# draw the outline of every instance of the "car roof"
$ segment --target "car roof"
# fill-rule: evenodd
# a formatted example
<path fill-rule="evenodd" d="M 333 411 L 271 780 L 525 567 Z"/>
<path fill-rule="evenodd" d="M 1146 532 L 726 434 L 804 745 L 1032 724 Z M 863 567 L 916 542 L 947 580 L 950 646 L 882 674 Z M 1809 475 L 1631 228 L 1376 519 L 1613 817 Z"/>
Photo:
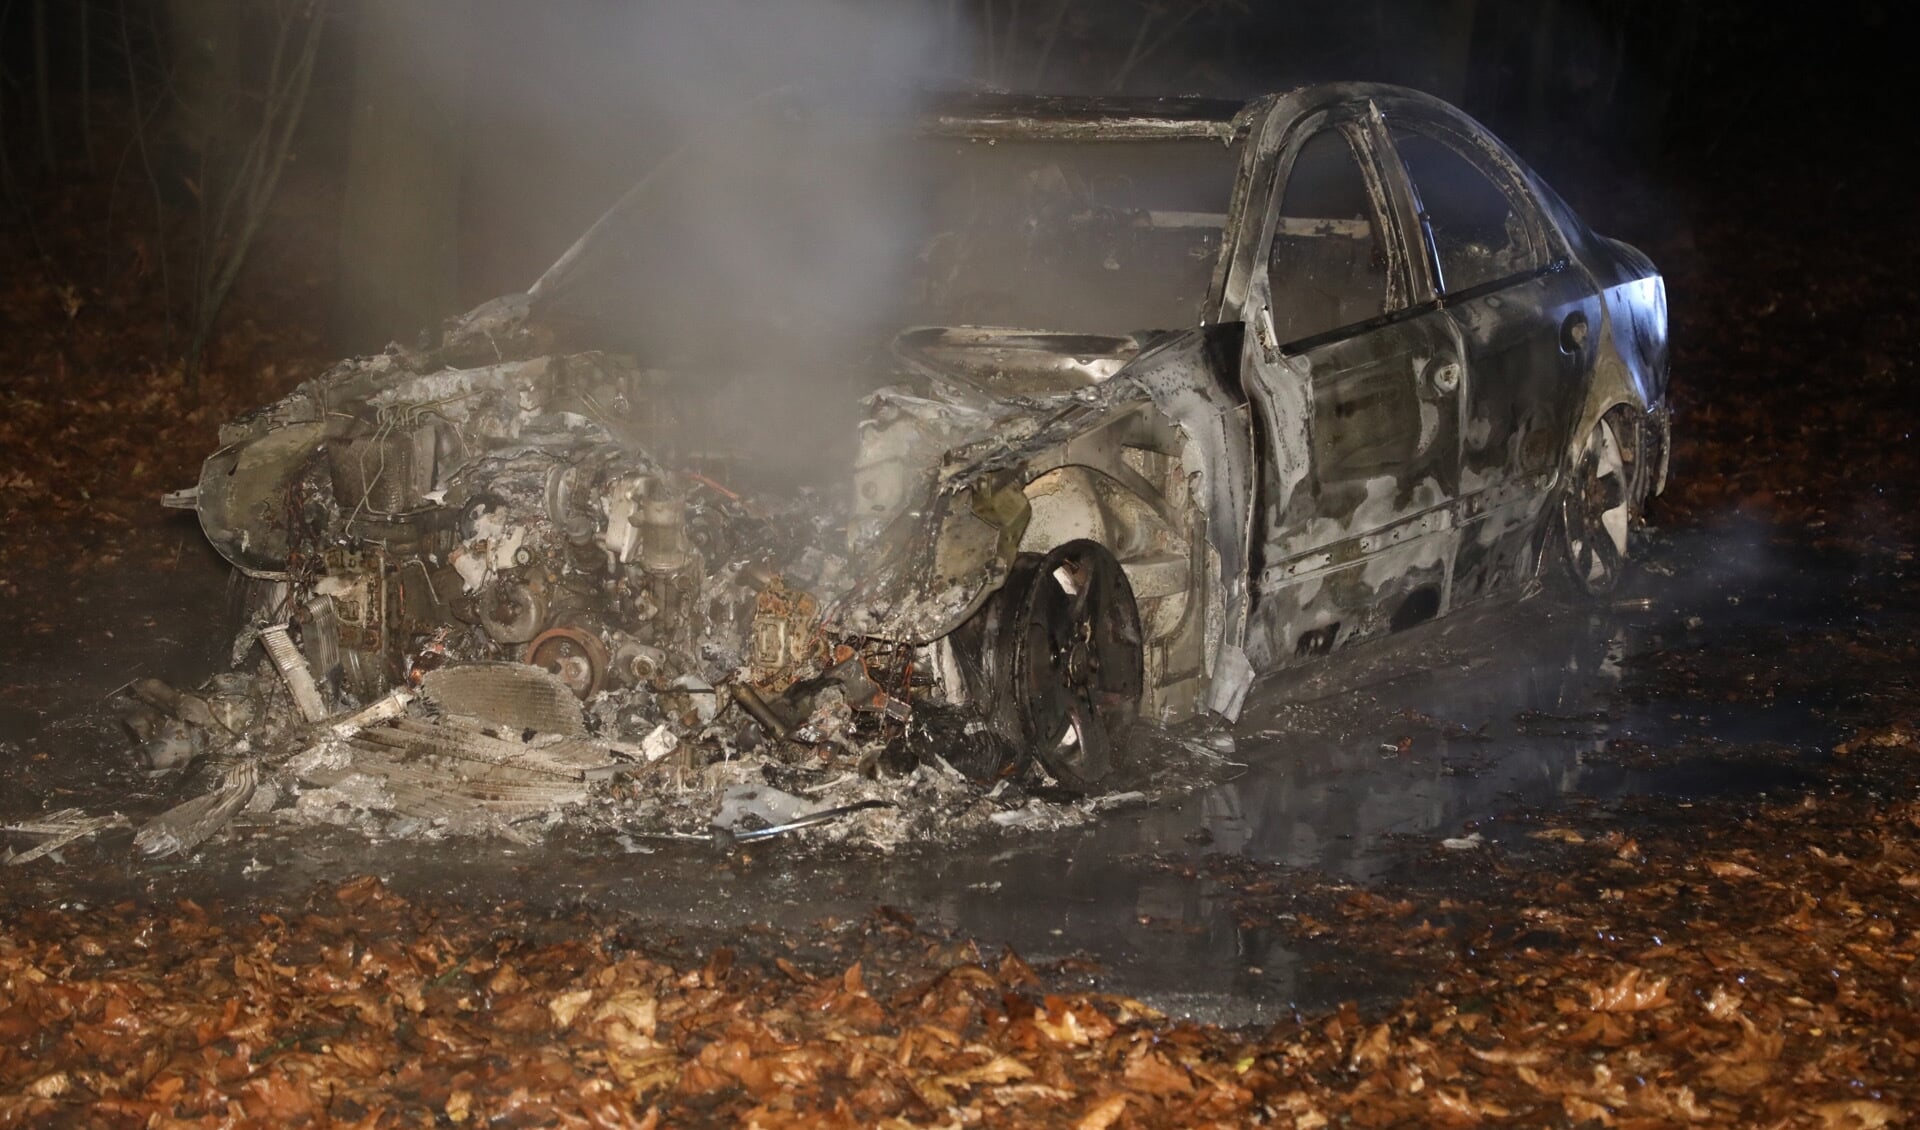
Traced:
<path fill-rule="evenodd" d="M 1058 139 L 1147 140 L 1177 138 L 1233 139 L 1244 127 L 1243 112 L 1252 104 L 1245 100 L 1197 97 L 1147 97 L 1024 95 L 993 93 L 932 95 L 919 117 L 921 131 L 936 136 L 984 139 Z"/>
<path fill-rule="evenodd" d="M 1256 113 L 1270 104 L 1291 117 L 1339 102 L 1389 100 L 1457 119 L 1466 117 L 1456 108 L 1416 90 L 1389 84 L 1358 81 L 1309 83 L 1251 99 L 1192 96 L 1144 96 L 1013 94 L 1001 92 L 950 92 L 925 95 L 918 117 L 918 131 L 928 135 L 993 140 L 1149 140 L 1173 138 L 1209 138 L 1228 142 L 1245 135 Z"/>

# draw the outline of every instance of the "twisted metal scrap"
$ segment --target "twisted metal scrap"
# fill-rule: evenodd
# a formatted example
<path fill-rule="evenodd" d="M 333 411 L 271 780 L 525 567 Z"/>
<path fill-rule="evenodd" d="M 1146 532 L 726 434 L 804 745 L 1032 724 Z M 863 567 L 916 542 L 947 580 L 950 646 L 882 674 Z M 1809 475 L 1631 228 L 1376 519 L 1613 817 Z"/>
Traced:
<path fill-rule="evenodd" d="M 221 785 L 212 791 L 176 806 L 145 824 L 135 835 L 135 845 L 146 857 L 157 858 L 189 852 L 224 827 L 252 798 L 259 780 L 259 765 L 250 759 L 228 769 Z"/>
<path fill-rule="evenodd" d="M 119 813 L 89 817 L 79 808 L 69 808 L 32 820 L 9 825 L 0 830 L 53 837 L 22 853 L 8 855 L 5 861 L 8 865 L 17 866 L 45 857 L 77 841 L 107 829 L 129 826 L 128 818 Z"/>

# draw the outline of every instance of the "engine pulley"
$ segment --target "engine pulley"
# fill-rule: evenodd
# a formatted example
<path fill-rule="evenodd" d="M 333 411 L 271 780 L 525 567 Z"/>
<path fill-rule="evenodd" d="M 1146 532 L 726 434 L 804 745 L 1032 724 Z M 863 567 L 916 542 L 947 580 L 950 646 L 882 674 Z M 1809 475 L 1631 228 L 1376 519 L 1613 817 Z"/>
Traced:
<path fill-rule="evenodd" d="M 543 668 L 556 675 L 575 695 L 584 700 L 598 692 L 604 683 L 609 664 L 607 649 L 594 634 L 577 628 L 563 626 L 550 629 L 536 636 L 527 648 L 524 659 L 527 664 Z"/>

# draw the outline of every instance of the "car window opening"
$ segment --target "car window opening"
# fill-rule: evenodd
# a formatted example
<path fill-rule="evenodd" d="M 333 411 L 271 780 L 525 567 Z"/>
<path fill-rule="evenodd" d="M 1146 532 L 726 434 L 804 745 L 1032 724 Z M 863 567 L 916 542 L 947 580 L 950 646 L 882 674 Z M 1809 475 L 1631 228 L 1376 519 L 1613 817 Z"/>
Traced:
<path fill-rule="evenodd" d="M 1530 235 L 1527 220 L 1506 191 L 1452 144 L 1411 128 L 1394 127 L 1390 135 L 1414 188 L 1440 276 L 1438 287 L 1442 294 L 1452 295 L 1543 268 L 1547 264 Z"/>
<path fill-rule="evenodd" d="M 1387 312 L 1389 267 L 1385 247 L 1358 158 L 1338 127 L 1324 129 L 1307 139 L 1296 156 L 1281 201 L 1269 260 L 1276 338 L 1286 345 L 1377 317 Z"/>

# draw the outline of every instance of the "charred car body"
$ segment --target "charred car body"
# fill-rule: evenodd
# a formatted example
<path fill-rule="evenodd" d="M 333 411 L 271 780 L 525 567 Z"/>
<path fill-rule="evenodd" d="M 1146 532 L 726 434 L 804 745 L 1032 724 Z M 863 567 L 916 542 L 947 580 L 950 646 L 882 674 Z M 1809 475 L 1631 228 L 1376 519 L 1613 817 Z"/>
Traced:
<path fill-rule="evenodd" d="M 1003 772 L 1033 756 L 1065 784 L 1097 782 L 1134 717 L 1235 716 L 1253 677 L 1486 600 L 1529 592 L 1550 569 L 1598 591 L 1618 577 L 1642 502 L 1664 484 L 1667 447 L 1665 287 L 1643 254 L 1593 233 L 1503 145 L 1451 106 L 1400 88 L 1336 83 L 1240 103 L 972 97 L 941 102 L 923 117 L 906 170 L 926 208 L 898 250 L 911 278 L 898 291 L 891 362 L 869 380 L 851 487 L 833 516 L 765 499 L 685 440 L 684 380 L 643 351 L 578 346 L 548 309 L 580 247 L 531 289 L 454 321 L 439 348 L 351 361 L 227 428 L 195 491 L 181 495 L 224 556 L 260 586 L 260 615 L 294 622 L 308 661 L 341 696 L 364 700 L 441 662 L 507 658 L 549 668 L 584 698 L 622 688 L 723 685 L 767 730 L 804 726 L 823 685 L 872 718 L 902 720 L 922 698 L 968 707 L 1006 739 Z"/>

